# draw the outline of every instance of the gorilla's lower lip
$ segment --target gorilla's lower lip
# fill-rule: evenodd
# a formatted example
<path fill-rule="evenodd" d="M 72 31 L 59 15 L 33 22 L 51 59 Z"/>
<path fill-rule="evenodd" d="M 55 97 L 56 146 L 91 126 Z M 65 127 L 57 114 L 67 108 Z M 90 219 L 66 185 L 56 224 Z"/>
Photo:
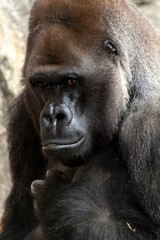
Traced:
<path fill-rule="evenodd" d="M 66 149 L 71 149 L 79 147 L 84 141 L 84 137 L 82 138 L 81 139 L 77 141 L 72 143 L 69 143 L 65 142 L 67 143 L 59 142 L 61 143 L 55 142 L 57 143 L 52 142 L 54 143 L 48 143 L 50 144 L 43 145 L 42 150 L 47 152 L 48 151 L 52 150 L 53 151 L 61 150 Z"/>

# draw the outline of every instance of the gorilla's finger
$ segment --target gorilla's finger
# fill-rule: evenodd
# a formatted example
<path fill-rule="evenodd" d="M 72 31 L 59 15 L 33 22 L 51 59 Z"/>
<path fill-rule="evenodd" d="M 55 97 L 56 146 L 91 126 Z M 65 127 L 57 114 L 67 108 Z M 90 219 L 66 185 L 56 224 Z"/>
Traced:
<path fill-rule="evenodd" d="M 33 195 L 36 195 L 43 190 L 43 188 L 45 181 L 43 180 L 36 180 L 32 182 L 31 187 L 31 191 Z"/>

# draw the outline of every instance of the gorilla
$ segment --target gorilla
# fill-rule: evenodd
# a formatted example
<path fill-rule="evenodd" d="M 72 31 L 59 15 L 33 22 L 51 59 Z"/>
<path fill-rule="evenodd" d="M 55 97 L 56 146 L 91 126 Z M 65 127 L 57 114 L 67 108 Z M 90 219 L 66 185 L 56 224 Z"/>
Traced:
<path fill-rule="evenodd" d="M 31 13 L 26 55 L 23 71 L 23 90 L 13 103 L 10 109 L 10 118 L 8 126 L 8 142 L 11 173 L 13 186 L 5 204 L 5 209 L 2 220 L 0 239 L 5 240 L 41 239 L 101 240 L 105 239 L 112 240 L 147 240 L 160 239 L 160 110 L 160 38 L 155 30 L 135 7 L 131 5 L 125 0 L 37 0 L 34 4 Z"/>

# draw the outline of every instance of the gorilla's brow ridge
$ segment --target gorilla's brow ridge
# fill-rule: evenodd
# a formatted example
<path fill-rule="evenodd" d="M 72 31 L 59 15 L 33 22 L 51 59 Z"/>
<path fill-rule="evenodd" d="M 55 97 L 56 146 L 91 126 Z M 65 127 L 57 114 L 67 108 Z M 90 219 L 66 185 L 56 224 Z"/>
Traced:
<path fill-rule="evenodd" d="M 81 78 L 79 73 L 76 71 L 72 71 L 62 70 L 64 71 L 57 70 L 53 71 L 53 70 L 47 67 L 46 70 L 44 67 L 43 71 L 41 68 L 35 69 L 37 70 L 33 72 L 27 77 L 30 79 L 34 81 L 34 80 L 41 79 L 46 79 L 54 81 L 54 79 L 58 79 L 71 78 L 76 78 L 80 79 Z"/>

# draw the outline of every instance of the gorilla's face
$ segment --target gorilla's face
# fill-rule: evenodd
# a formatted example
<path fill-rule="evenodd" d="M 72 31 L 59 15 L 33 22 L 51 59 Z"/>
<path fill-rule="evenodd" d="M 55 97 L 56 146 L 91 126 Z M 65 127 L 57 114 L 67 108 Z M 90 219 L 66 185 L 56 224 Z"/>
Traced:
<path fill-rule="evenodd" d="M 87 26 L 85 22 L 78 25 L 73 21 L 68 21 L 65 19 L 56 17 L 52 23 L 45 22 L 35 25 L 29 36 L 28 45 L 28 54 L 25 66 L 25 77 L 28 81 L 30 91 L 31 103 L 35 118 L 40 118 L 34 122 L 38 122 L 43 151 L 51 156 L 53 155 L 63 163 L 70 166 L 76 166 L 83 163 L 84 156 L 93 152 L 99 151 L 107 147 L 117 129 L 121 114 L 125 110 L 127 95 L 126 82 L 120 62 L 120 51 L 117 45 L 100 24 L 97 20 L 92 19 L 92 26 Z"/>

